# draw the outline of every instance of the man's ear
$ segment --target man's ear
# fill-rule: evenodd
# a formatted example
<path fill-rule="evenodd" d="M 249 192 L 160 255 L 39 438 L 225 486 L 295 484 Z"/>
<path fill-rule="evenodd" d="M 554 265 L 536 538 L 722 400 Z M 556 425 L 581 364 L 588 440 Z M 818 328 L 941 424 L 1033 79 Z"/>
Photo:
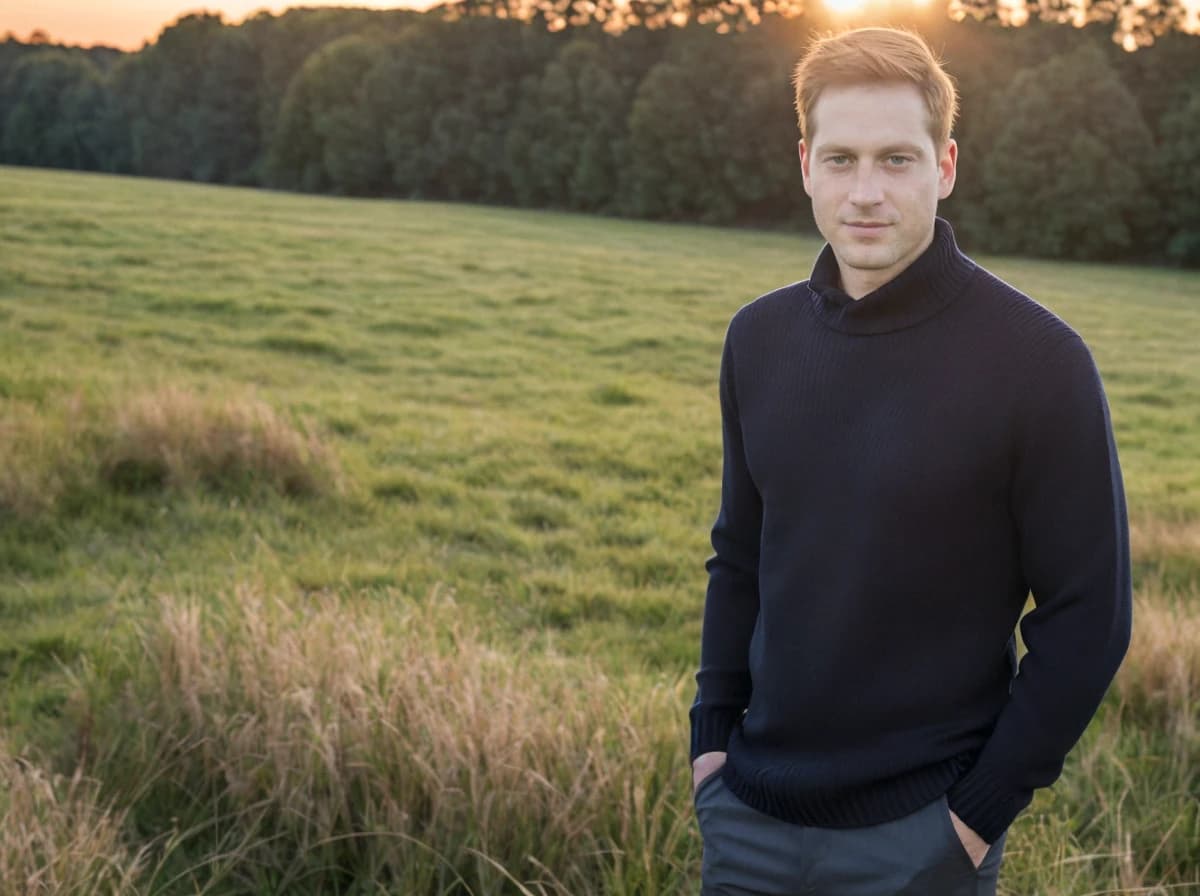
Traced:
<path fill-rule="evenodd" d="M 949 197 L 954 187 L 956 179 L 957 145 L 955 138 L 950 138 L 939 155 L 938 161 L 939 177 L 938 199 L 945 199 Z"/>
<path fill-rule="evenodd" d="M 798 143 L 798 147 L 801 164 L 803 184 L 807 195 L 812 196 L 810 171 L 811 157 L 804 139 L 801 139 Z"/>

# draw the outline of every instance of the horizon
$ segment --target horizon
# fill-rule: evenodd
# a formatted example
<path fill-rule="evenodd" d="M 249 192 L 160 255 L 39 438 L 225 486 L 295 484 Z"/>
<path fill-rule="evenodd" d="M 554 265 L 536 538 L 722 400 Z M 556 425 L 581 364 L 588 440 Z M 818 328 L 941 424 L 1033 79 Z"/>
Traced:
<path fill-rule="evenodd" d="M 432 5 L 432 0 L 407 0 L 305 0 L 301 2 L 265 2 L 261 0 L 215 0 L 209 3 L 184 0 L 125 0 L 100 6 L 89 0 L 11 0 L 0 13 L 0 34 L 10 33 L 24 41 L 37 31 L 44 32 L 53 43 L 88 47 L 107 46 L 131 52 L 141 49 L 144 44 L 156 40 L 163 29 L 185 15 L 197 12 L 219 13 L 226 22 L 236 24 L 263 10 L 276 14 L 295 7 L 338 7 L 380 9 L 423 8 Z"/>

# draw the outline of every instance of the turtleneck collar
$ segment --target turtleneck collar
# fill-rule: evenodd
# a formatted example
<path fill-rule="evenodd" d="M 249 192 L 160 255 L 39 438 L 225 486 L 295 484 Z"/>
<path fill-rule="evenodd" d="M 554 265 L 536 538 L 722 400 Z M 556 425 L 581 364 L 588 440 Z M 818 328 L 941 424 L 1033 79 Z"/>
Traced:
<path fill-rule="evenodd" d="M 808 285 L 812 306 L 822 321 L 832 328 L 849 334 L 864 335 L 883 333 L 910 327 L 936 314 L 959 296 L 977 266 L 958 249 L 950 223 L 940 217 L 935 217 L 933 239 L 929 247 L 911 264 L 891 280 L 859 299 L 853 299 L 839 287 L 839 268 L 832 248 L 827 242 L 817 257 Z"/>

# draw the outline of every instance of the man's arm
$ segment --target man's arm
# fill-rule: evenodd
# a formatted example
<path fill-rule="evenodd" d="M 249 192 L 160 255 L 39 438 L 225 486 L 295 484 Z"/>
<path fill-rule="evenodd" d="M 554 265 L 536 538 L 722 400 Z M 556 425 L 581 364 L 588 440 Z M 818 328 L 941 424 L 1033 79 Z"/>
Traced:
<path fill-rule="evenodd" d="M 1034 788 L 1049 786 L 1060 776 L 1065 757 L 1093 717 L 1129 645 L 1132 597 L 1126 501 L 1108 407 L 1098 370 L 1086 345 L 1074 333 L 1054 348 L 1051 360 L 1035 372 L 1024 393 L 1024 413 L 1018 430 L 1009 508 L 1018 533 L 1020 561 L 1036 605 L 1020 624 L 1026 649 L 1008 701 L 975 764 L 947 793 L 950 809 L 987 842 L 994 842 L 1031 800 Z"/>
<path fill-rule="evenodd" d="M 719 377 L 719 395 L 722 421 L 723 467 L 720 509 L 711 531 L 712 554 L 704 563 L 709 576 L 704 613 L 697 695 L 690 711 L 691 727 L 690 761 L 705 753 L 724 751 L 733 728 L 750 701 L 751 683 L 748 662 L 749 643 L 759 611 L 758 566 L 762 510 L 761 497 L 747 467 L 736 389 L 732 337 L 736 315 L 726 332 Z"/>

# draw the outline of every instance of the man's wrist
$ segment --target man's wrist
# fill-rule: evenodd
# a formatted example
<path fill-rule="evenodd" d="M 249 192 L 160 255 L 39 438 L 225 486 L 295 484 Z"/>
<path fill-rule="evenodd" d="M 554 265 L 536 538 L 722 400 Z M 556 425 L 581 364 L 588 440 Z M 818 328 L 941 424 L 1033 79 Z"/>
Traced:
<path fill-rule="evenodd" d="M 989 844 L 996 842 L 1030 800 L 1032 794 L 1026 791 L 1015 791 L 992 769 L 978 764 L 973 767 L 949 789 L 946 795 L 949 807 L 962 822 Z"/>
<path fill-rule="evenodd" d="M 743 710 L 726 707 L 709 708 L 696 705 L 691 709 L 691 733 L 689 755 L 692 761 L 707 753 L 719 751 L 724 752 L 729 742 L 730 736 Z"/>

